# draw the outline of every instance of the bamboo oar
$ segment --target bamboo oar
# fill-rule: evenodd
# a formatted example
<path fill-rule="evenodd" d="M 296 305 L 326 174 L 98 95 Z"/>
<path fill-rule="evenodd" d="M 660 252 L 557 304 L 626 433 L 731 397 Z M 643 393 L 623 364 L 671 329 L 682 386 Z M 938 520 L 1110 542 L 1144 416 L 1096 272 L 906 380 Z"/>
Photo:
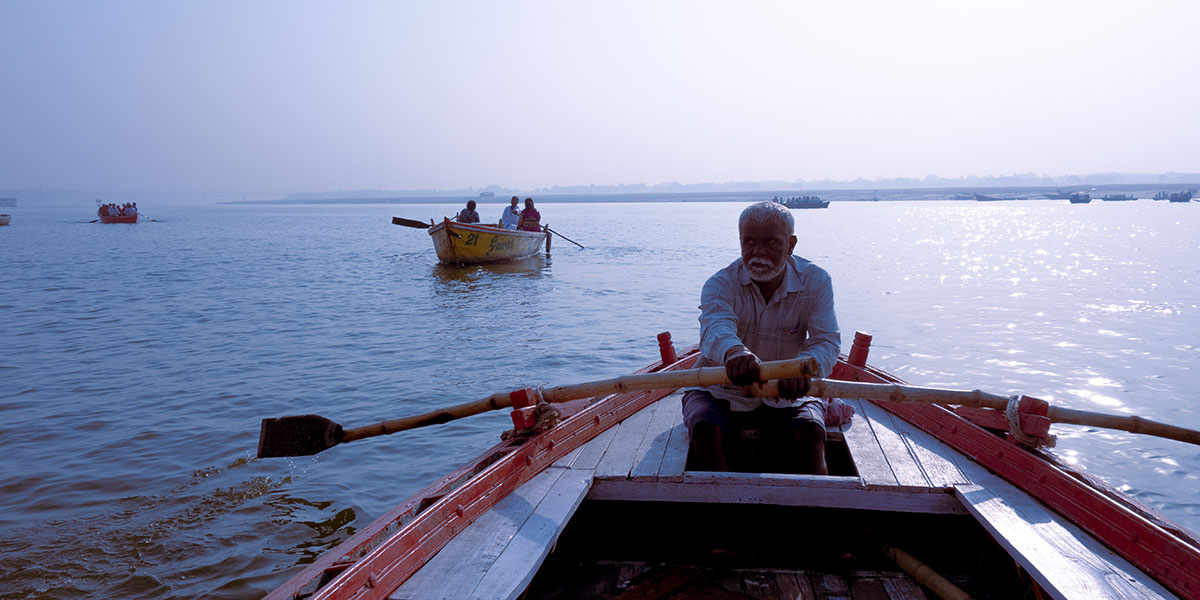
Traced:
<path fill-rule="evenodd" d="M 1006 397 L 977 390 L 972 391 L 887 384 L 876 384 L 823 379 L 812 379 L 808 396 L 827 398 L 855 398 L 906 403 L 945 404 L 1004 410 L 1010 399 Z M 1053 406 L 1049 406 L 1046 417 L 1054 422 L 1099 427 L 1167 438 L 1188 443 L 1200 445 L 1200 432 L 1135 416 L 1121 416 Z M 770 382 L 763 386 L 755 386 L 754 395 L 773 397 L 778 395 L 776 382 Z"/>
<path fill-rule="evenodd" d="M 319 415 L 306 415 L 262 419 L 258 457 L 301 456 L 315 454 L 341 443 L 442 423 L 492 410 L 512 407 L 510 392 L 501 392 L 478 400 L 420 414 L 349 429 Z M 808 396 L 827 398 L 856 398 L 885 401 L 942 404 L 1004 409 L 1010 400 L 1006 397 L 975 390 L 971 391 L 886 384 L 876 384 L 812 378 Z M 729 383 L 723 366 L 623 376 L 611 379 L 541 389 L 543 400 L 554 403 L 616 393 L 685 387 L 700 387 Z M 1100 427 L 1162 437 L 1200 445 L 1200 432 L 1136 417 L 1126 417 L 1050 406 L 1046 416 L 1054 422 Z M 748 386 L 748 393 L 761 396 L 778 396 L 777 379 L 810 376 L 816 372 L 816 362 L 811 358 L 761 363 L 760 377 L 766 384 Z"/>
<path fill-rule="evenodd" d="M 441 423 L 493 410 L 511 407 L 510 392 L 500 392 L 482 399 L 420 414 L 349 429 L 319 415 L 305 415 L 262 419 L 258 457 L 301 456 L 315 454 L 338 444 Z M 542 398 L 548 402 L 555 403 L 617 393 L 686 387 L 700 387 L 728 383 L 724 366 L 628 375 L 604 380 L 541 389 Z M 810 376 L 817 373 L 817 364 L 813 358 L 761 363 L 760 373 L 763 380 Z"/>
<path fill-rule="evenodd" d="M 428 229 L 433 225 L 419 221 L 398 217 L 393 217 L 391 222 L 395 225 L 398 225 L 415 228 Z"/>
<path fill-rule="evenodd" d="M 548 226 L 544 228 L 553 234 L 557 235 L 565 240 L 574 244 L 582 249 L 586 249 L 580 244 L 572 240 L 552 229 L 551 230 Z"/>

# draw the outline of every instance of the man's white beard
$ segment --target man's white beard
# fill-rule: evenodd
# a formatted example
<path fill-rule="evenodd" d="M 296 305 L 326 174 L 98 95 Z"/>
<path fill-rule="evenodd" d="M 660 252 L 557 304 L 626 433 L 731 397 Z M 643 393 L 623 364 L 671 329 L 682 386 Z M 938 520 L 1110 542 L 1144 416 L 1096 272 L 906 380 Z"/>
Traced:
<path fill-rule="evenodd" d="M 776 265 L 767 260 L 758 258 L 753 258 L 743 264 L 747 269 L 751 279 L 758 282 L 767 282 L 771 281 L 780 275 L 786 266 L 786 260 L 780 262 Z"/>

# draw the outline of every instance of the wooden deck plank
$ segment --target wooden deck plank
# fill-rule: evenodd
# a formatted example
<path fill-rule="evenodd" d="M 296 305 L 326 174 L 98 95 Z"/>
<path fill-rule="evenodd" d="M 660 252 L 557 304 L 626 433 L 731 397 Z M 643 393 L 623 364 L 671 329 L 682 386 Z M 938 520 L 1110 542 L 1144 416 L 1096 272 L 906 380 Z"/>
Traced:
<path fill-rule="evenodd" d="M 878 578 L 870 576 L 852 576 L 849 585 L 851 597 L 855 600 L 890 600 L 888 593 L 885 588 L 883 582 Z"/>
<path fill-rule="evenodd" d="M 642 440 L 657 409 L 657 403 L 630 416 L 620 423 L 616 435 L 605 454 L 595 469 L 597 477 L 616 477 L 625 478 L 629 476 L 632 467 Z"/>
<path fill-rule="evenodd" d="M 888 593 L 890 600 L 925 600 L 926 596 L 921 586 L 912 579 L 908 577 L 898 577 L 886 578 L 882 579 L 885 589 Z"/>
<path fill-rule="evenodd" d="M 569 520 L 584 498 L 592 482 L 592 472 L 579 469 L 559 470 L 563 472 L 523 525 L 484 575 L 470 595 L 464 597 L 491 600 L 500 598 L 513 599 L 521 595 L 529 584 Z"/>
<path fill-rule="evenodd" d="M 864 417 L 878 441 L 900 486 L 921 486 L 932 487 L 914 456 L 902 437 L 896 430 L 890 414 L 870 401 L 863 401 L 855 408 L 862 407 L 862 412 L 858 416 Z"/>
<path fill-rule="evenodd" d="M 1054 597 L 1070 599 L 1113 598 L 1142 599 L 1175 598 L 1172 594 L 1132 565 L 1075 526 L 1049 510 L 1030 496 L 973 462 L 965 461 L 960 466 L 973 483 L 955 487 L 956 494 L 967 508 L 992 535 L 1041 586 Z"/>
<path fill-rule="evenodd" d="M 789 572 L 778 572 L 776 575 L 776 581 L 781 600 L 814 600 L 814 595 L 811 584 L 806 575 Z"/>
<path fill-rule="evenodd" d="M 609 428 L 599 434 L 581 447 L 581 451 L 568 467 L 575 469 L 594 470 L 606 452 L 618 430 L 619 426 Z"/>
<path fill-rule="evenodd" d="M 549 492 L 565 471 L 564 469 L 548 469 L 530 480 L 479 517 L 475 522 L 468 526 L 390 596 L 391 600 L 410 600 L 437 598 L 457 599 L 466 597 L 478 584 L 501 553 L 533 513 L 535 508 Z"/>
<path fill-rule="evenodd" d="M 814 597 L 818 600 L 851 600 L 849 584 L 842 576 L 830 573 L 810 574 L 810 579 L 814 593 Z"/>
<path fill-rule="evenodd" d="M 926 477 L 934 487 L 949 487 L 955 484 L 971 483 L 958 467 L 958 460 L 964 460 L 959 453 L 937 439 L 904 420 L 887 412 L 892 429 L 898 433 L 908 447 L 911 454 L 916 457 L 919 466 Z"/>
<path fill-rule="evenodd" d="M 690 437 L 683 419 L 681 398 L 683 394 L 679 394 L 679 401 L 674 409 L 675 414 L 667 446 L 664 453 L 664 457 L 657 474 L 657 478 L 677 481 L 681 479 L 685 470 L 690 444 Z"/>
<path fill-rule="evenodd" d="M 581 445 L 567 454 L 561 457 L 552 464 L 551 467 L 562 468 L 570 468 L 572 465 L 584 451 L 590 441 L 589 442 Z"/>
<path fill-rule="evenodd" d="M 774 573 L 760 569 L 747 569 L 738 571 L 741 577 L 741 584 L 740 591 L 754 598 L 778 598 L 780 594 L 778 589 L 777 580 Z"/>
<path fill-rule="evenodd" d="M 842 428 L 842 433 L 859 475 L 866 486 L 895 486 L 899 484 L 886 456 L 865 415 L 860 400 L 847 399 L 843 400 L 855 409 L 856 414 L 848 426 Z"/>
<path fill-rule="evenodd" d="M 660 467 L 665 458 L 672 429 L 682 412 L 680 396 L 675 393 L 658 401 L 654 408 L 654 412 L 634 460 L 630 475 L 633 479 L 648 479 L 657 478 Z"/>

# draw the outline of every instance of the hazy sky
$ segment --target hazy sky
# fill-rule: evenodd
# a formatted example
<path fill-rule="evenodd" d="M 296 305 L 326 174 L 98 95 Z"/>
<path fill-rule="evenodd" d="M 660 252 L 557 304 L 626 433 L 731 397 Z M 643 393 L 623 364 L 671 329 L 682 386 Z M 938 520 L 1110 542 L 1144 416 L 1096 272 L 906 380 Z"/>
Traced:
<path fill-rule="evenodd" d="M 480 2 L 114 1 L 0 0 L 0 188 L 42 187 L 71 189 L 297 191 L 482 187 L 490 184 L 527 189 L 553 185 L 985 175 L 1200 171 L 1200 2 L 968 2 L 654 2 Z"/>

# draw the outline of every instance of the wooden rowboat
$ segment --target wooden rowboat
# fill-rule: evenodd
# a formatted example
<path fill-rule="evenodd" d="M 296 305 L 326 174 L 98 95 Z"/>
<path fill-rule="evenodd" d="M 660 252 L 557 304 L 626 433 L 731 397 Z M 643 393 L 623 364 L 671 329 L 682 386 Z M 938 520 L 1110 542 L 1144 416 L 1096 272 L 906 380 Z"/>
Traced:
<path fill-rule="evenodd" d="M 139 214 L 137 213 L 130 214 L 114 213 L 106 211 L 103 206 L 97 210 L 97 214 L 101 223 L 108 224 L 120 223 L 127 224 L 134 224 L 138 222 Z"/>
<path fill-rule="evenodd" d="M 1193 535 L 1103 484 L 1040 452 L 1006 439 L 1007 419 L 986 410 L 850 399 L 857 413 L 849 425 L 827 435 L 828 477 L 752 472 L 716 473 L 687 470 L 687 434 L 675 389 L 617 394 L 563 405 L 563 420 L 545 432 L 510 438 L 422 490 L 296 574 L 267 598 L 526 598 L 791 598 L 918 599 L 935 597 L 1020 598 L 1200 598 L 1200 545 Z M 859 382 L 904 383 L 865 362 L 870 336 L 859 335 L 849 357 L 841 357 L 830 379 Z M 1034 398 L 1019 401 L 1020 436 L 1047 434 Z M 665 346 L 662 360 L 640 372 L 688 369 L 698 358 L 694 347 L 679 359 Z M 531 409 L 513 392 L 515 425 Z M 752 453 L 753 439 L 739 441 Z"/>
<path fill-rule="evenodd" d="M 502 229 L 488 225 L 458 223 L 447 218 L 440 224 L 434 225 L 428 229 L 438 258 L 443 262 L 455 264 L 475 264 L 519 260 L 532 256 L 540 250 L 543 243 L 548 241 L 549 233 Z"/>

